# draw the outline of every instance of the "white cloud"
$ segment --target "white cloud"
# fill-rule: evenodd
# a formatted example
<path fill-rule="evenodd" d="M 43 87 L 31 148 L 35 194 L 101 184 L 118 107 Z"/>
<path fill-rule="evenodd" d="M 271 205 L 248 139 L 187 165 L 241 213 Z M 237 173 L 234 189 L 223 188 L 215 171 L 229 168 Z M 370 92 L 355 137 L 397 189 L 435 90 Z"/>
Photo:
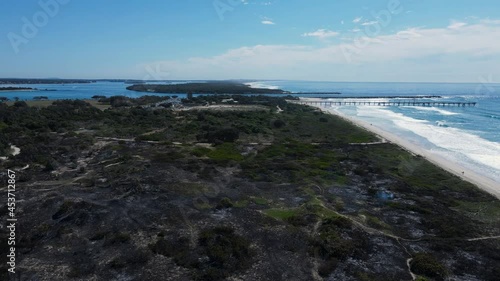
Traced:
<path fill-rule="evenodd" d="M 353 22 L 353 23 L 357 23 L 362 22 L 360 21 L 364 18 L 362 17 L 358 17 L 354 19 Z"/>
<path fill-rule="evenodd" d="M 260 45 L 243 47 L 229 50 L 219 55 L 210 57 L 195 57 L 185 60 L 162 62 L 163 68 L 172 74 L 172 79 L 226 79 L 230 78 L 335 80 L 380 81 L 476 81 L 479 75 L 485 73 L 500 75 L 497 65 L 500 57 L 500 25 L 482 21 L 475 24 L 461 25 L 456 29 L 446 27 L 438 28 L 412 28 L 396 32 L 392 34 L 373 37 L 356 36 L 341 43 L 330 44 L 326 46 L 284 45 Z M 339 35 L 337 32 L 322 29 L 302 35 L 322 38 Z"/>
<path fill-rule="evenodd" d="M 410 29 L 403 30 L 396 33 L 397 36 L 402 39 L 410 39 L 419 37 L 423 36 L 419 33 L 418 29 L 419 30 L 418 28 L 408 28 Z"/>
<path fill-rule="evenodd" d="M 365 22 L 360 25 L 366 26 L 378 24 L 378 21 L 368 21 L 370 22 Z"/>
<path fill-rule="evenodd" d="M 307 37 L 317 37 L 321 39 L 338 36 L 340 34 L 337 32 L 324 29 L 315 30 L 317 31 L 302 34 L 302 36 Z"/>
<path fill-rule="evenodd" d="M 467 25 L 468 24 L 464 22 L 452 21 L 450 25 L 447 27 L 450 29 L 459 29 Z"/>
<path fill-rule="evenodd" d="M 481 23 L 485 24 L 500 25 L 500 19 L 484 19 L 480 21 Z"/>
<path fill-rule="evenodd" d="M 262 24 L 267 25 L 275 25 L 275 23 L 273 21 L 269 20 L 265 20 L 261 21 Z"/>

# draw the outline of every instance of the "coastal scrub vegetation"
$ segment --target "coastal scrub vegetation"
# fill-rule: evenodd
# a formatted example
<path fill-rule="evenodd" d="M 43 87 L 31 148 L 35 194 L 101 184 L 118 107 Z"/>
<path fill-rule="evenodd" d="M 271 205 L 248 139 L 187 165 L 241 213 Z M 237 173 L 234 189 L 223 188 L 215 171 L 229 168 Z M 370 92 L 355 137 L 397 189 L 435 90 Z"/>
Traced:
<path fill-rule="evenodd" d="M 285 98 L 217 95 L 186 98 L 146 97 L 135 99 L 120 97 L 100 98 L 100 102 L 72 101 L 55 101 L 44 107 L 31 106 L 24 102 L 9 105 L 0 103 L 0 154 L 7 160 L 0 160 L 1 170 L 14 169 L 18 174 L 18 196 L 24 199 L 18 210 L 23 219 L 18 233 L 20 258 L 18 266 L 24 278 L 31 280 L 89 280 L 93 278 L 143 280 L 223 280 L 231 278 L 245 280 L 311 280 L 315 278 L 365 280 L 407 280 L 411 278 L 408 259 L 412 273 L 422 276 L 421 280 L 465 279 L 470 276 L 480 280 L 495 280 L 500 272 L 499 216 L 500 202 L 471 184 L 392 144 L 364 144 L 379 141 L 376 137 L 344 120 L 310 107 L 287 103 Z M 6 279 L 5 256 L 0 258 L 0 279 Z M 20 149 L 20 154 L 8 156 L 11 144 Z M 2 220 L 7 216 L 6 208 L 0 208 Z M 7 232 L 0 232 L 0 240 L 5 241 Z M 157 106 L 165 102 L 171 106 Z"/>

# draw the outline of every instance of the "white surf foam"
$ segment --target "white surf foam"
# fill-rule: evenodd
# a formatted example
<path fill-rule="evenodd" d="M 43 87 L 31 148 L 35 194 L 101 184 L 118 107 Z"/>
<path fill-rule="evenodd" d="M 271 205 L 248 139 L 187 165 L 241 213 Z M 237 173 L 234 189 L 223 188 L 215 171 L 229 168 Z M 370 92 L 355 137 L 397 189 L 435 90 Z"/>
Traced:
<path fill-rule="evenodd" d="M 275 90 L 280 88 L 277 86 L 266 84 L 263 82 L 249 82 L 244 84 L 252 88 L 263 89 L 268 89 Z"/>
<path fill-rule="evenodd" d="M 437 126 L 442 127 L 448 127 L 447 123 L 445 122 L 447 121 L 437 121 L 435 122 Z"/>
<path fill-rule="evenodd" d="M 485 171 L 478 170 L 477 163 L 490 168 L 488 174 L 484 175 L 500 182 L 500 143 L 489 141 L 484 139 L 469 132 L 455 128 L 438 126 L 425 120 L 419 120 L 378 107 L 358 107 L 358 116 L 363 117 L 380 118 L 384 120 L 390 120 L 396 125 L 398 129 L 409 131 L 427 140 L 438 148 L 446 150 L 439 153 L 444 157 L 451 160 L 462 159 L 469 163 L 464 163 L 472 169 L 483 174 Z"/>
<path fill-rule="evenodd" d="M 441 115 L 450 116 L 455 115 L 459 115 L 459 113 L 449 111 L 434 107 L 428 107 L 410 106 L 406 106 L 403 108 L 409 108 L 416 109 L 420 111 L 428 111 L 437 112 L 441 114 Z"/>

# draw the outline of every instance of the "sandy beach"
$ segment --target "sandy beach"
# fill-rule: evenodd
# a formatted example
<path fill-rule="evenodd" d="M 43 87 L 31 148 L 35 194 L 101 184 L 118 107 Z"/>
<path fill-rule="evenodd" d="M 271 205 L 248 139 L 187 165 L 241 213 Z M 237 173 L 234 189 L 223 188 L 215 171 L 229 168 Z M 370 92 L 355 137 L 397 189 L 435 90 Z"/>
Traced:
<path fill-rule="evenodd" d="M 478 186 L 481 189 L 491 194 L 500 200 L 500 184 L 471 170 L 464 167 L 458 163 L 453 162 L 440 156 L 435 154 L 404 139 L 380 128 L 375 125 L 356 119 L 341 113 L 332 108 L 317 107 L 324 111 L 338 116 L 349 121 L 354 124 L 374 133 L 383 139 L 395 144 L 412 153 L 423 157 L 434 164 L 459 177 Z"/>

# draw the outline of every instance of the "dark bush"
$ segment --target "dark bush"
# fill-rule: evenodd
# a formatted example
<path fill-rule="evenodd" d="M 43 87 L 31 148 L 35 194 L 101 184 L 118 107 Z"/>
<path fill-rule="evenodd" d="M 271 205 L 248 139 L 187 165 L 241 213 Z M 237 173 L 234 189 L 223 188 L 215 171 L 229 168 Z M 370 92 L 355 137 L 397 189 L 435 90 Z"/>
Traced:
<path fill-rule="evenodd" d="M 19 107 L 17 108 L 24 107 L 28 107 L 28 104 L 24 101 L 17 101 L 12 105 L 15 107 Z"/>
<path fill-rule="evenodd" d="M 335 269 L 337 266 L 339 262 L 337 259 L 333 258 L 324 262 L 319 266 L 318 271 L 319 275 L 325 278 L 329 276 Z"/>
<path fill-rule="evenodd" d="M 448 275 L 448 272 L 445 266 L 438 261 L 435 257 L 430 254 L 424 253 L 417 253 L 414 257 L 410 264 L 412 271 L 417 274 L 432 278 L 436 280 L 445 280 Z"/>
<path fill-rule="evenodd" d="M 279 119 L 278 119 L 274 121 L 273 122 L 273 126 L 278 129 L 279 129 L 285 126 L 286 124 L 283 120 Z"/>
<path fill-rule="evenodd" d="M 109 99 L 109 102 L 112 107 L 124 107 L 129 106 L 133 103 L 131 103 L 129 98 L 122 96 L 114 96 Z"/>
<path fill-rule="evenodd" d="M 200 233 L 199 244 L 202 248 L 203 255 L 208 257 L 209 260 L 204 263 L 205 269 L 198 273 L 197 280 L 221 280 L 228 277 L 232 273 L 238 270 L 241 270 L 249 266 L 252 256 L 249 248 L 250 244 L 246 239 L 234 233 L 233 229 L 226 227 L 217 227 L 213 229 L 203 231 Z"/>
<path fill-rule="evenodd" d="M 233 128 L 229 128 L 215 129 L 215 130 L 211 128 L 207 133 L 206 136 L 207 141 L 211 143 L 216 143 L 235 142 L 238 138 L 239 140 L 239 136 L 240 132 L 237 129 Z"/>
<path fill-rule="evenodd" d="M 216 207 L 216 209 L 222 209 L 231 208 L 233 207 L 233 203 L 230 198 L 225 197 L 220 200 Z"/>
<path fill-rule="evenodd" d="M 121 244 L 124 243 L 129 242 L 131 238 L 129 233 L 121 232 L 117 232 L 119 233 L 115 233 L 107 235 L 105 241 L 105 245 Z"/>

